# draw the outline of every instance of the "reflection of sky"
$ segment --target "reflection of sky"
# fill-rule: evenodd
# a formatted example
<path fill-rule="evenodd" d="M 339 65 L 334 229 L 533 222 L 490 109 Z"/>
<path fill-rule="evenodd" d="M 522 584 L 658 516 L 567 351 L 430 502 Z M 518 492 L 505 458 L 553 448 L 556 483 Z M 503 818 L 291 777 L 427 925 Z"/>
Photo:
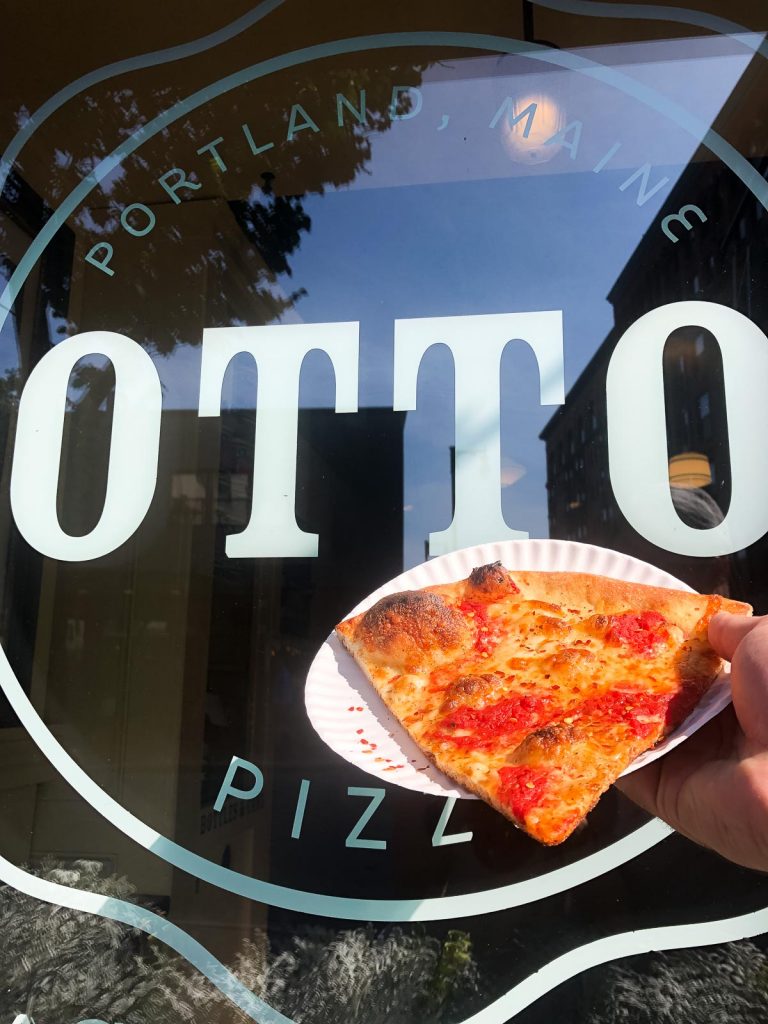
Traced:
<path fill-rule="evenodd" d="M 578 120 L 584 124 L 581 142 L 574 161 L 565 154 L 547 166 L 547 173 L 557 174 L 592 169 L 617 140 L 622 144 L 610 166 L 633 170 L 644 163 L 674 165 L 687 163 L 698 145 L 696 140 L 652 109 L 580 73 L 562 70 L 524 56 L 510 56 L 449 60 L 427 70 L 421 90 L 424 104 L 416 117 L 396 123 L 390 131 L 374 137 L 372 165 L 354 184 L 355 189 L 398 184 L 538 175 L 538 169 L 510 163 L 497 130 L 488 127 L 506 96 L 547 94 L 557 99 L 568 123 Z M 687 108 L 709 126 L 754 54 L 728 38 L 701 38 L 584 49 L 576 53 L 598 64 L 607 64 Z M 444 115 L 450 117 L 447 126 L 440 130 Z"/>
<path fill-rule="evenodd" d="M 396 318 L 557 309 L 564 312 L 566 388 L 570 387 L 612 325 L 612 312 L 605 296 L 697 147 L 696 140 L 646 107 L 580 74 L 542 70 L 524 57 L 458 60 L 429 69 L 422 88 L 423 105 L 419 114 L 374 137 L 371 164 L 350 188 L 305 200 L 313 226 L 291 261 L 294 273 L 285 288 L 304 287 L 308 294 L 285 319 L 310 322 L 359 320 L 361 341 L 360 406 L 391 406 L 393 323 Z M 427 533 L 447 527 L 451 516 L 450 447 L 453 442 L 453 366 L 447 350 L 437 346 L 422 362 L 417 410 L 407 415 L 405 442 L 406 565 L 422 561 Z M 537 435 L 554 410 L 538 405 L 538 369 L 527 345 L 509 345 L 502 364 L 502 454 L 503 508 L 509 526 L 547 536 L 544 448 Z M 702 38 L 671 44 L 677 57 L 687 49 L 687 59 L 671 59 L 670 43 L 627 46 L 621 70 L 660 90 L 711 124 L 747 65 L 749 53 L 721 53 L 734 45 L 727 40 Z M 505 96 L 544 91 L 565 109 L 566 121 L 581 120 L 584 128 L 575 160 L 565 148 L 547 163 L 532 167 L 512 162 L 497 130 L 487 126 Z M 330 406 L 334 397 L 328 358 L 314 353 L 305 362 L 301 390 L 302 406 Z M 175 405 L 184 392 L 196 394 L 199 353 L 189 349 L 168 361 L 166 401 Z M 243 358 L 224 386 L 227 405 L 251 405 L 255 388 L 255 371 Z M 654 164 L 649 187 L 666 175 L 671 182 L 641 207 L 636 204 L 637 182 L 622 193 L 618 188 L 639 165 Z M 622 146 L 604 172 L 591 170 L 616 141 Z M 621 65 L 620 47 L 607 54 L 590 51 L 589 58 Z"/>
<path fill-rule="evenodd" d="M 371 191 L 331 195 L 309 204 L 314 229 L 295 262 L 295 279 L 310 291 L 299 310 L 306 321 L 360 320 L 361 326 L 361 405 L 391 405 L 393 320 L 397 318 L 552 309 L 564 310 L 566 386 L 570 386 L 612 325 L 612 311 L 604 297 L 647 225 L 654 201 L 639 209 L 617 187 L 626 175 L 585 173 Z M 453 368 L 446 349 L 435 348 L 422 363 L 417 411 L 408 414 L 406 432 L 406 516 L 415 547 L 408 560 L 423 559 L 423 539 L 429 531 L 446 527 L 450 518 L 449 448 L 453 441 Z M 506 469 L 517 463 L 526 473 L 505 490 L 505 510 L 509 524 L 538 536 L 547 535 L 543 447 L 537 435 L 554 410 L 538 405 L 538 370 L 529 348 L 517 342 L 508 348 L 502 367 L 502 453 Z M 302 396 L 307 405 L 331 403 L 330 379 L 322 359 L 307 367 Z"/>

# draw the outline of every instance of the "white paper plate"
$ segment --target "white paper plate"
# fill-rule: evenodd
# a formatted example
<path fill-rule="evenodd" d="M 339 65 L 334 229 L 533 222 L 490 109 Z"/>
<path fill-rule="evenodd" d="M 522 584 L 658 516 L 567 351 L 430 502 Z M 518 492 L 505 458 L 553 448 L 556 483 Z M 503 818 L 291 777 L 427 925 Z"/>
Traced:
<path fill-rule="evenodd" d="M 305 702 L 310 721 L 322 739 L 341 757 L 379 779 L 427 794 L 475 799 L 431 764 L 385 706 L 364 675 L 333 633 L 321 647 L 310 669 L 305 687 Z M 690 587 L 654 566 L 618 552 L 586 544 L 556 540 L 528 540 L 486 544 L 448 554 L 419 565 L 387 583 L 359 603 L 346 617 L 363 612 L 384 596 L 404 590 L 460 580 L 467 577 L 474 567 L 499 560 L 509 569 L 587 572 L 650 585 L 692 591 Z M 731 701 L 730 677 L 726 669 L 687 720 L 661 744 L 637 758 L 624 775 L 656 759 L 689 737 Z"/>

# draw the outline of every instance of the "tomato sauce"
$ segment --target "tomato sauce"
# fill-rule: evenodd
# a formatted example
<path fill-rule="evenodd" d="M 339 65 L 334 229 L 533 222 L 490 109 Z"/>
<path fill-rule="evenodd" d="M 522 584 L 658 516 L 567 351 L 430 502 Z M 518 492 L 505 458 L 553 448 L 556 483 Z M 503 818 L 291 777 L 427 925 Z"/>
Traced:
<path fill-rule="evenodd" d="M 568 717 L 576 721 L 583 718 L 587 725 L 598 725 L 621 724 L 628 727 L 633 736 L 642 739 L 648 738 L 662 724 L 666 724 L 676 694 L 669 693 L 650 693 L 639 691 L 623 690 L 610 692 L 588 700 L 568 712 Z"/>
<path fill-rule="evenodd" d="M 518 819 L 522 820 L 530 810 L 540 805 L 545 794 L 550 773 L 549 769 L 526 766 L 507 766 L 499 769 L 500 785 L 498 796 L 502 803 L 506 805 Z"/>
<path fill-rule="evenodd" d="M 441 740 L 446 740 L 458 747 L 469 749 L 487 749 L 501 739 L 509 743 L 516 737 L 520 740 L 530 732 L 541 727 L 552 716 L 552 702 L 546 698 L 524 695 L 516 695 L 480 709 L 463 705 L 440 723 L 442 731 L 432 735 Z M 470 735 L 455 735 L 455 730 L 468 731 Z"/>
<path fill-rule="evenodd" d="M 669 636 L 666 620 L 660 613 L 653 611 L 638 613 L 627 613 L 610 616 L 610 624 L 606 637 L 608 642 L 615 645 L 628 647 L 635 653 L 647 656 L 653 653 L 659 645 L 667 640 Z"/>
<path fill-rule="evenodd" d="M 479 654 L 489 653 L 501 641 L 501 635 L 499 631 L 489 619 L 487 605 L 469 600 L 464 600 L 459 605 L 459 610 L 474 623 L 477 631 L 474 647 Z"/>

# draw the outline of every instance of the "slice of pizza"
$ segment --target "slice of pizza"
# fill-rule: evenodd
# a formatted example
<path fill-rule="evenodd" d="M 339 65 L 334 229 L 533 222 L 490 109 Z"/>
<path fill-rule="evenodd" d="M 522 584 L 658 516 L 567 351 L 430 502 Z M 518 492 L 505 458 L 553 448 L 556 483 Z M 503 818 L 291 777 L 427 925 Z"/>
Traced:
<path fill-rule="evenodd" d="M 579 573 L 510 571 L 496 563 L 476 568 L 466 580 L 386 596 L 364 613 L 338 624 L 336 632 L 392 712 L 428 756 L 445 773 L 496 808 L 540 842 L 553 846 L 569 836 L 605 791 L 639 754 L 655 745 L 685 719 L 715 680 L 723 664 L 706 640 L 709 618 L 720 609 L 751 615 L 751 606 L 718 596 L 706 596 Z"/>

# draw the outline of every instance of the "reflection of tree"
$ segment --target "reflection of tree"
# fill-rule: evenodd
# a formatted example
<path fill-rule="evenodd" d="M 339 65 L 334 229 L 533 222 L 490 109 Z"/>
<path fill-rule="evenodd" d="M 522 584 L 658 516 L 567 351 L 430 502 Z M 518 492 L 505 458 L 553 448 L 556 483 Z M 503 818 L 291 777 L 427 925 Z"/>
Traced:
<path fill-rule="evenodd" d="M 21 387 L 20 373 L 15 370 L 8 370 L 0 379 L 0 410 L 6 411 L 17 408 Z"/>
<path fill-rule="evenodd" d="M 300 199 L 295 196 L 274 196 L 273 184 L 274 174 L 264 171 L 262 192 L 266 200 L 253 199 L 253 194 L 245 201 L 234 201 L 230 204 L 237 212 L 238 219 L 247 238 L 257 247 L 269 270 L 275 273 L 292 274 L 287 258 L 300 244 L 301 232 L 311 230 L 311 220 L 304 212 Z"/>
<path fill-rule="evenodd" d="M 12 332 L 18 346 L 23 333 L 26 342 L 16 351 L 3 350 L 0 355 L 5 366 L 14 356 L 24 376 L 55 339 L 50 335 L 61 334 L 65 328 L 71 283 L 74 235 L 69 227 L 62 226 L 50 244 L 37 267 L 32 271 L 9 319 L 14 326 Z M 0 200 L 0 287 L 4 288 L 15 270 L 23 249 L 50 218 L 52 211 L 30 185 L 12 171 Z M 21 320 L 25 328 L 20 329 Z"/>
<path fill-rule="evenodd" d="M 171 1012 L 180 1022 L 196 1019 L 190 1011 L 195 1002 L 196 986 L 181 964 L 168 956 L 163 947 L 144 939 L 142 935 L 105 919 L 37 902 L 6 886 L 0 890 L 0 962 L 4 966 L 0 992 L 0 1018 L 9 1021 L 22 1012 L 41 1020 L 67 1024 L 91 1017 L 120 1020 L 140 1011 L 139 1019 L 169 1020 Z M 35 873 L 53 882 L 82 888 L 121 900 L 130 896 L 132 890 L 124 879 L 102 875 L 99 863 L 77 861 L 69 869 L 47 864 Z"/>
<path fill-rule="evenodd" d="M 653 955 L 642 969 L 615 966 L 599 976 L 599 993 L 591 1011 L 579 1018 L 587 1024 L 682 1024 L 763 1024 L 768 1018 L 768 957 L 752 942 L 744 941 L 718 947 L 677 951 Z"/>
<path fill-rule="evenodd" d="M 167 1024 L 188 1022 L 244 1024 L 247 1019 L 216 991 L 210 983 L 161 943 L 125 926 L 94 916 L 40 903 L 10 888 L 0 888 L 0 962 L 4 967 L 0 991 L 0 1020 L 13 1020 L 17 1013 L 26 1013 L 37 1020 L 69 1024 L 88 1018 Z M 301 1024 L 432 1024 L 450 1016 L 454 1001 L 474 990 L 475 968 L 468 935 L 450 931 L 445 942 L 393 928 L 379 933 L 369 926 L 339 933 L 315 927 L 294 935 L 289 948 L 275 955 L 265 951 L 265 942 L 257 936 L 245 942 L 232 968 L 241 981 L 274 1007 Z M 133 894 L 125 879 L 103 874 L 100 864 L 79 860 L 67 868 L 49 863 L 35 872 L 48 880 L 125 900 Z"/>
<path fill-rule="evenodd" d="M 203 326 L 276 323 L 305 293 L 304 288 L 285 289 L 285 279 L 291 276 L 290 258 L 312 226 L 304 206 L 306 196 L 347 185 L 367 169 L 374 136 L 392 128 L 392 84 L 398 84 L 397 114 L 407 113 L 413 104 L 406 87 L 419 85 L 424 65 L 393 64 L 392 55 L 345 58 L 345 67 L 325 61 L 306 75 L 286 72 L 270 76 L 268 89 L 259 81 L 242 86 L 222 99 L 200 107 L 114 169 L 72 219 L 72 226 L 89 244 L 101 241 L 114 245 L 119 277 L 111 278 L 79 262 L 74 272 L 87 276 L 88 299 L 74 321 L 68 305 L 71 249 L 66 252 L 37 287 L 40 308 L 46 308 L 60 335 L 93 329 L 119 330 L 158 355 L 168 355 L 179 345 L 199 345 Z M 24 163 L 35 155 L 22 151 L 17 174 L 8 180 L 1 210 L 34 235 L 63 197 L 107 155 L 158 111 L 173 106 L 183 85 L 175 79 L 174 84 L 142 93 L 142 86 L 104 86 L 99 95 L 83 95 L 66 144 L 46 168 L 45 193 L 40 197 L 24 181 Z M 120 226 L 120 211 L 134 203 L 146 203 L 157 211 L 157 227 L 138 242 Z M 181 166 L 203 189 L 182 191 L 182 206 L 174 207 L 156 180 L 160 171 Z M 48 338 L 44 317 L 37 316 L 38 349 L 33 358 L 20 352 L 20 364 L 24 378 L 41 353 L 58 338 Z M 111 384 L 92 371 L 82 390 L 100 407 Z M 246 123 L 261 140 L 275 140 L 272 148 L 254 156 L 241 130 Z M 219 137 L 227 169 L 223 172 L 209 154 L 197 155 L 197 148 Z M 346 96 L 353 109 L 344 108 L 342 126 L 337 123 L 336 94 Z M 296 131 L 297 104 L 316 127 Z M 364 93 L 364 123 L 355 117 Z M 53 261 L 54 246 L 45 260 Z"/>
<path fill-rule="evenodd" d="M 248 944 L 234 967 L 238 976 L 282 1012 L 303 1024 L 406 1024 L 431 1024 L 451 1017 L 450 1007 L 454 998 L 472 988 L 476 978 L 469 937 L 463 932 L 450 932 L 445 943 L 422 935 L 405 934 L 398 928 L 377 934 L 371 926 L 337 934 L 318 929 L 294 936 L 290 948 L 256 970 L 258 948 Z"/>

